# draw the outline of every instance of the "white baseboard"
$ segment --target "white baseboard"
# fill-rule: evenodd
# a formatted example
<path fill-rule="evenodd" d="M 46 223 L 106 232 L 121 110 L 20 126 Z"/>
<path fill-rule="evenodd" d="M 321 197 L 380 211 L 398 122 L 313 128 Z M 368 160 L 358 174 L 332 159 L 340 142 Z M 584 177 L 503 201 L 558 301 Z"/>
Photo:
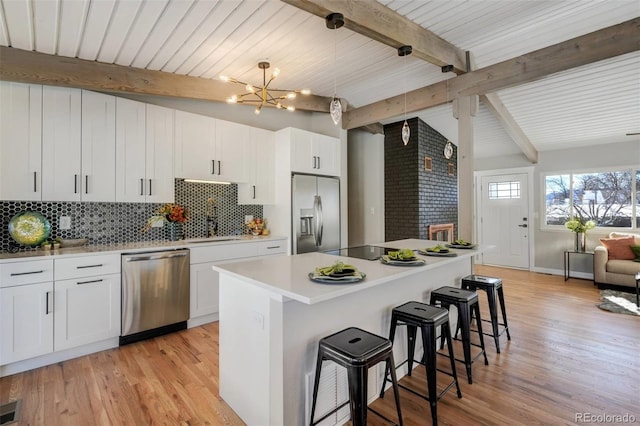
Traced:
<path fill-rule="evenodd" d="M 87 345 L 56 352 L 0 366 L 0 377 L 3 377 L 42 367 L 82 356 L 105 350 L 114 348 L 119 346 L 119 337 L 109 339 Z"/>
<path fill-rule="evenodd" d="M 195 318 L 189 319 L 187 323 L 187 327 L 190 328 L 196 327 L 202 325 L 209 323 L 218 321 L 219 319 L 219 313 L 215 313 L 213 314 L 207 315 Z"/>

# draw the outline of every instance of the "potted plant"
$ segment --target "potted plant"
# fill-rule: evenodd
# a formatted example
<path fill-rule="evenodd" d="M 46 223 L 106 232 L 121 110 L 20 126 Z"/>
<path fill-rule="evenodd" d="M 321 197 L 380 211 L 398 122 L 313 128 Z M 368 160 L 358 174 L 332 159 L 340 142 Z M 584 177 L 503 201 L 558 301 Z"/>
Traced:
<path fill-rule="evenodd" d="M 593 220 L 585 220 L 581 217 L 573 217 L 565 223 L 565 227 L 574 232 L 576 235 L 575 252 L 584 252 L 586 248 L 586 231 L 595 228 L 596 224 Z"/>

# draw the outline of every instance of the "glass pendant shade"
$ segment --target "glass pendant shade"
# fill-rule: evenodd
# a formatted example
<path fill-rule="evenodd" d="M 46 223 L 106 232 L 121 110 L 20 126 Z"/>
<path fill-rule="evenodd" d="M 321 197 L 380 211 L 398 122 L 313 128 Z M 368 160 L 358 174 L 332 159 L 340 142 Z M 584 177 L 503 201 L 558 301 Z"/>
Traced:
<path fill-rule="evenodd" d="M 330 107 L 330 114 L 333 121 L 336 126 L 337 126 L 341 119 L 342 113 L 342 107 L 341 103 L 339 99 L 334 97 L 331 102 Z"/>
<path fill-rule="evenodd" d="M 402 129 L 401 134 L 402 140 L 405 146 L 408 144 L 410 137 L 410 128 L 406 120 L 405 119 Z"/>

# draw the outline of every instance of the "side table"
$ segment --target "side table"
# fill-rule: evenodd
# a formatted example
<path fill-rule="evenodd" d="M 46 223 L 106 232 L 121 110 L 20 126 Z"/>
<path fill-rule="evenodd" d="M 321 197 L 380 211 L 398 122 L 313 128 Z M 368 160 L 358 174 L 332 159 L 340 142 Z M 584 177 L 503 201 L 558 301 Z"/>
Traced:
<path fill-rule="evenodd" d="M 593 257 L 595 252 L 591 251 L 587 251 L 581 252 L 573 250 L 564 250 L 564 282 L 571 278 L 570 273 L 570 259 L 571 255 L 587 255 Z M 572 277 L 577 278 L 579 277 Z"/>

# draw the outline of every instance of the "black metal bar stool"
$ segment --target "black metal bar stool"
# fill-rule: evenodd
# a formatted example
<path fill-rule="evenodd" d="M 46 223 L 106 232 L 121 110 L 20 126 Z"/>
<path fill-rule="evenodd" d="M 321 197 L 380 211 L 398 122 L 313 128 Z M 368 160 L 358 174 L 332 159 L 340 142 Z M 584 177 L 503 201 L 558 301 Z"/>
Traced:
<path fill-rule="evenodd" d="M 462 341 L 464 356 L 464 360 L 455 359 L 465 364 L 469 384 L 472 384 L 472 364 L 480 355 L 484 356 L 485 365 L 489 365 L 485 349 L 480 312 L 477 292 L 466 290 L 448 286 L 444 286 L 431 292 L 431 304 L 440 306 L 449 309 L 451 305 L 457 306 L 458 314 L 458 325 L 462 332 Z M 479 337 L 480 345 L 471 342 L 471 314 L 473 310 L 477 319 L 478 328 L 477 332 Z M 471 346 L 479 347 L 482 351 L 472 359 L 471 352 Z M 441 349 L 443 346 L 444 342 L 441 338 Z"/>
<path fill-rule="evenodd" d="M 473 291 L 482 290 L 487 293 L 490 317 L 490 320 L 482 320 L 487 322 L 491 322 L 492 328 L 492 334 L 484 333 L 485 335 L 493 337 L 497 353 L 500 353 L 500 345 L 499 338 L 506 330 L 507 339 L 511 340 L 507 321 L 502 282 L 502 280 L 498 278 L 472 274 L 463 278 L 461 288 Z M 499 322 L 496 301 L 497 299 L 499 302 L 502 314 L 502 323 Z M 499 326 L 504 328 L 499 332 Z"/>
<path fill-rule="evenodd" d="M 351 420 L 353 426 L 363 426 L 367 424 L 367 408 L 387 421 L 393 422 L 367 406 L 367 387 L 368 369 L 385 360 L 387 369 L 394 365 L 391 341 L 358 328 L 351 327 L 321 339 L 319 343 L 314 385 L 310 425 L 313 426 L 322 421 L 348 403 L 350 403 Z M 322 363 L 326 360 L 332 361 L 347 369 L 348 376 L 349 400 L 331 411 L 318 420 L 314 422 L 319 382 L 321 374 Z M 392 380 L 398 417 L 400 426 L 403 424 L 396 375 L 392 368 Z"/>
<path fill-rule="evenodd" d="M 396 326 L 407 325 L 408 358 L 394 368 L 398 369 L 407 362 L 408 366 L 408 375 L 411 377 L 414 358 L 417 328 L 421 328 L 421 333 L 424 351 L 422 360 L 415 362 L 424 366 L 426 371 L 428 396 L 421 394 L 399 383 L 399 386 L 430 402 L 433 425 L 437 425 L 437 401 L 443 397 L 445 393 L 455 385 L 459 399 L 462 395 L 457 377 L 449 321 L 449 315 L 448 310 L 418 302 L 409 302 L 393 309 L 392 314 L 390 332 L 390 341 L 394 341 Z M 437 353 L 436 346 L 436 329 L 440 325 L 442 332 L 446 338 L 451 366 L 451 372 L 438 369 L 436 365 L 436 357 Z M 438 395 L 436 386 L 436 374 L 437 370 L 452 377 L 453 381 Z M 387 366 L 380 394 L 380 398 L 384 397 L 385 388 L 389 371 L 389 366 Z"/>

